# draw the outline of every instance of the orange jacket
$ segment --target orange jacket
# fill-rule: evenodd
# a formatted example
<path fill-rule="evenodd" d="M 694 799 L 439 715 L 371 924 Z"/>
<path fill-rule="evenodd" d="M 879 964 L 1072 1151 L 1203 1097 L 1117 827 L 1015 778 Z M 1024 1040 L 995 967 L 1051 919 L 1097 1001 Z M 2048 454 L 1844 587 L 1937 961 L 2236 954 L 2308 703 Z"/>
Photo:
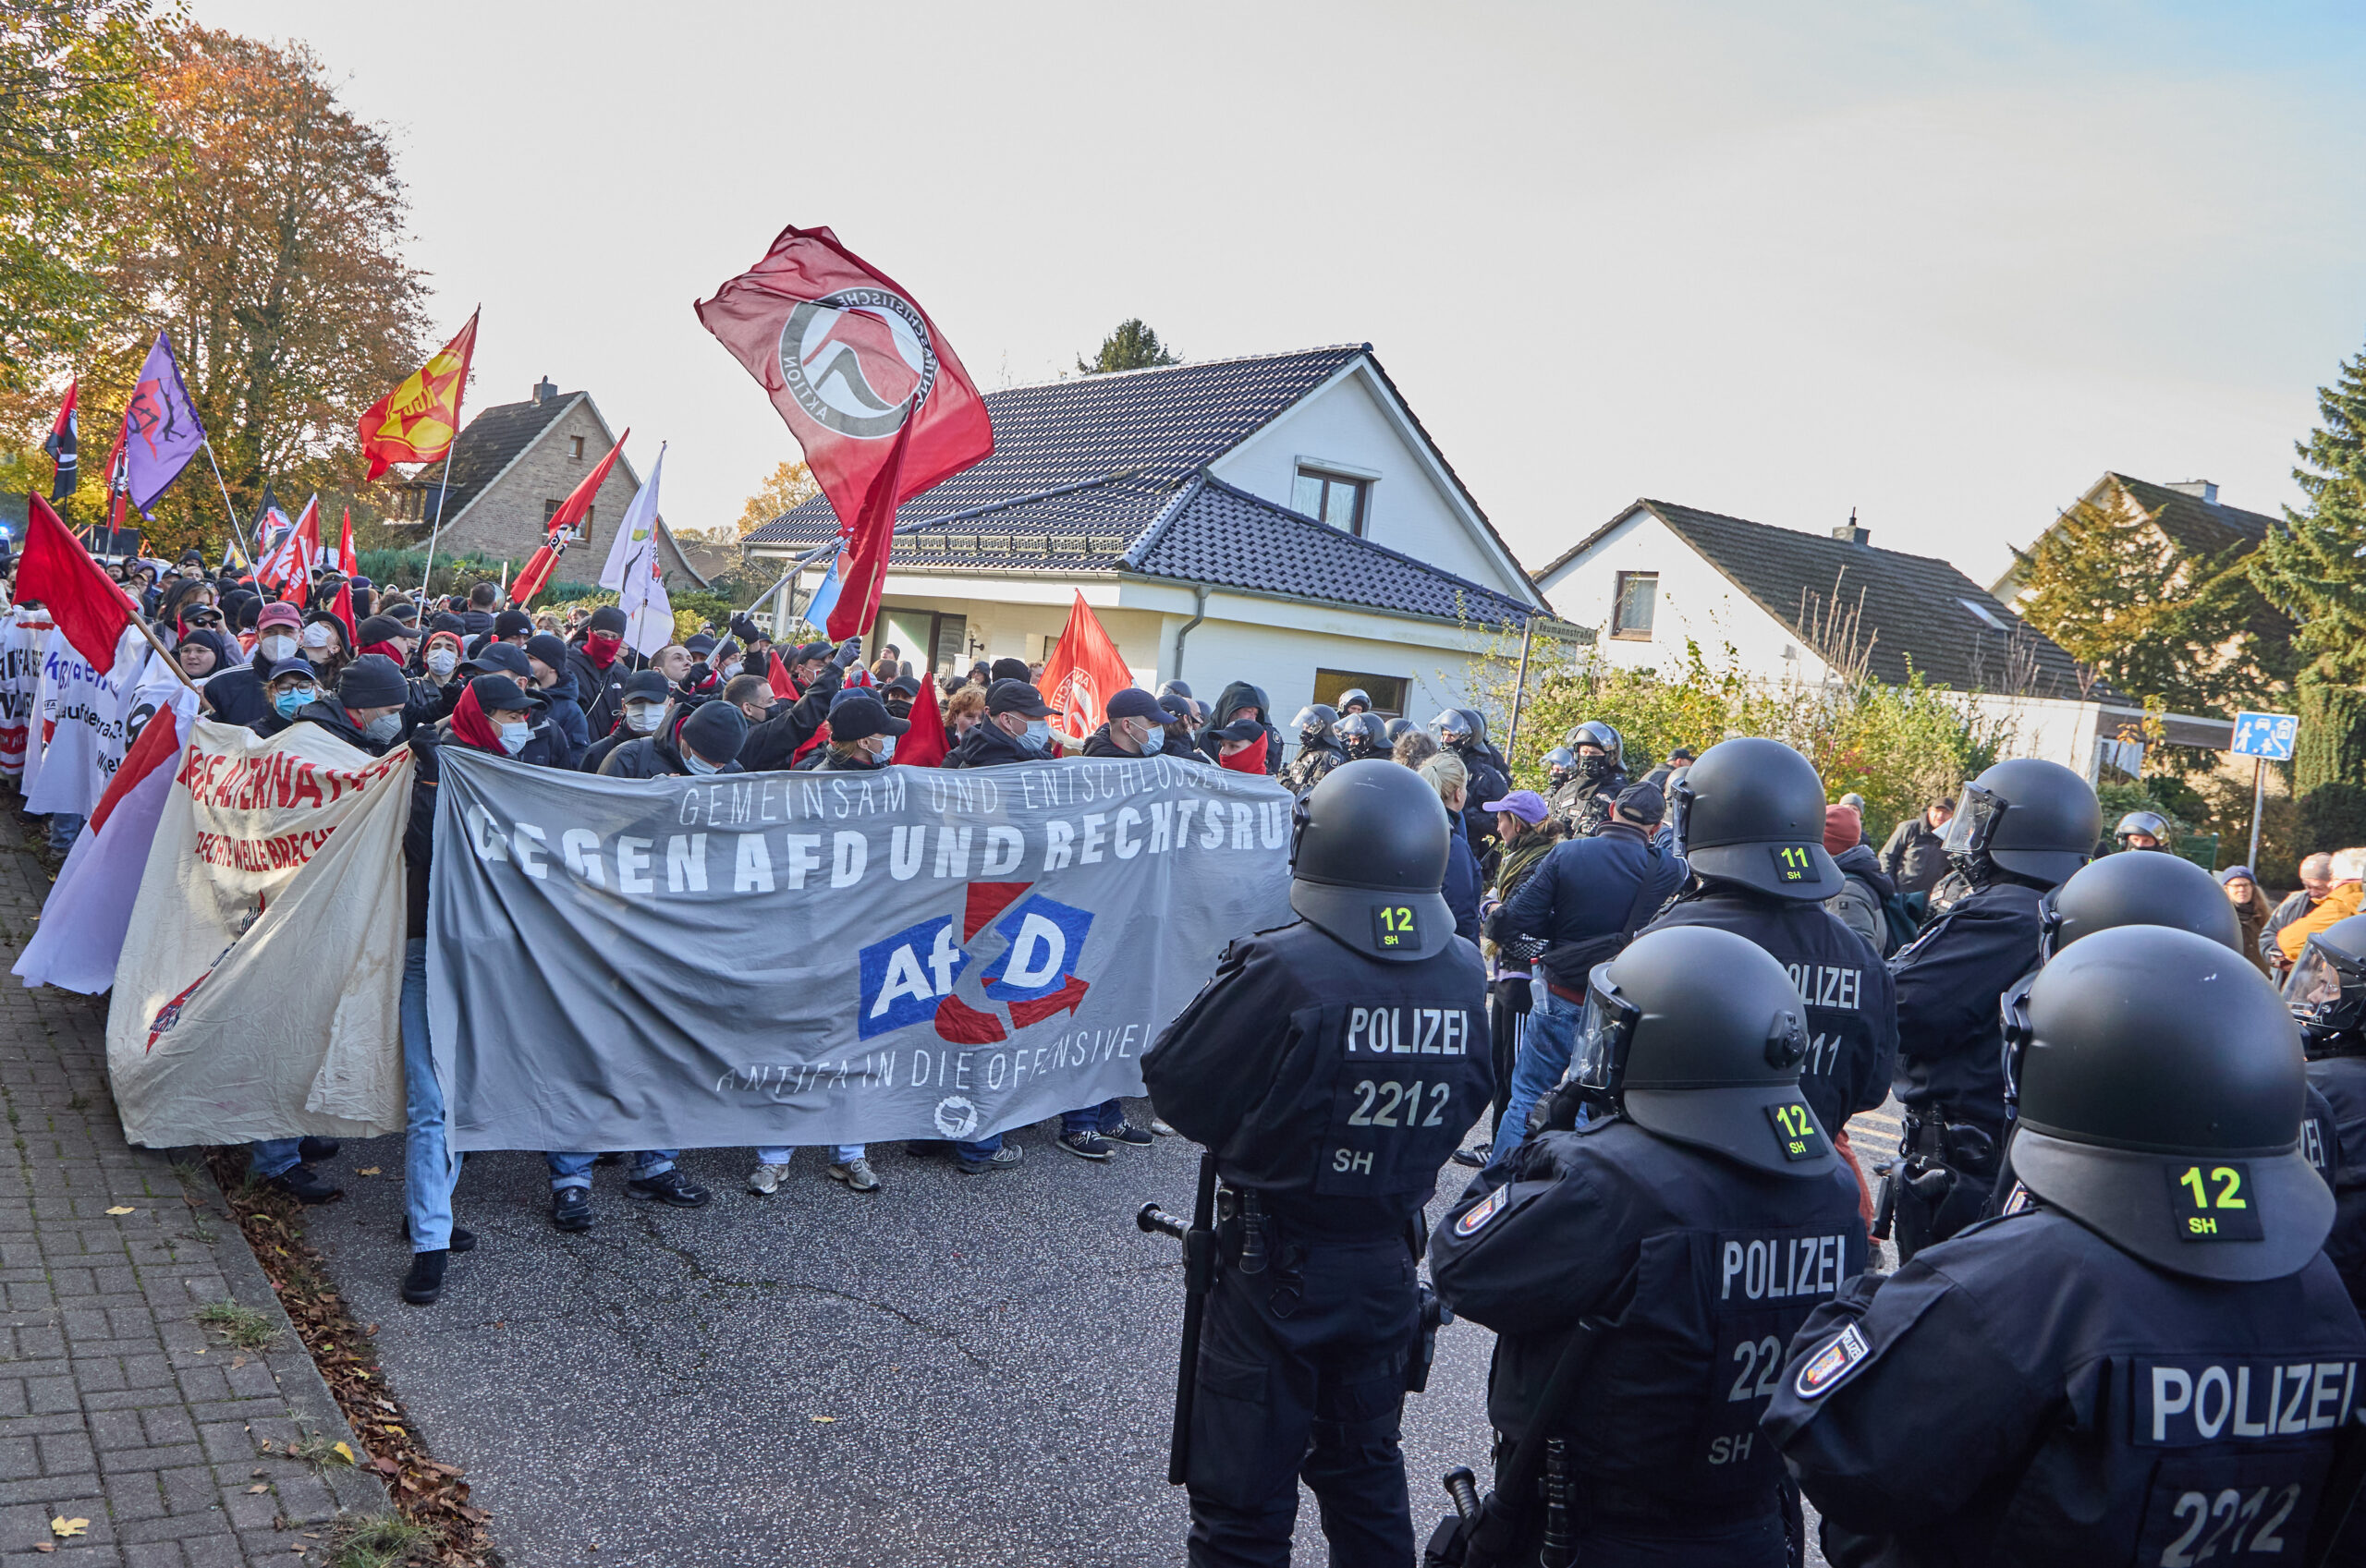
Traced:
<path fill-rule="evenodd" d="M 2287 961 L 2298 961 L 2310 936 L 2360 912 L 2361 902 L 2361 885 L 2356 881 L 2346 881 L 2335 884 L 2325 898 L 2305 915 L 2283 928 L 2277 934 L 2277 942 Z"/>

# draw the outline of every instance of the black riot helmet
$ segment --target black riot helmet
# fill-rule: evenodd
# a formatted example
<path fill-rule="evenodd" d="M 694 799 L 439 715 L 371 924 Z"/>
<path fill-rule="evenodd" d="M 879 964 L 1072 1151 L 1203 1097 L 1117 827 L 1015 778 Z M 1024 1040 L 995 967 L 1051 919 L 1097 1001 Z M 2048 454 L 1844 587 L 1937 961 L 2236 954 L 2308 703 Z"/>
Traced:
<path fill-rule="evenodd" d="M 2048 961 L 2072 942 L 2102 930 L 2132 925 L 2164 926 L 2189 930 L 2240 953 L 2243 947 L 2239 918 L 2214 877 L 2192 862 L 2172 855 L 2115 855 L 2090 863 L 2041 898 L 2041 963 Z"/>
<path fill-rule="evenodd" d="M 1314 704 L 1301 709 L 1294 721 L 1294 726 L 1303 741 L 1328 737 L 1339 716 L 1335 710 L 1327 705 Z"/>
<path fill-rule="evenodd" d="M 1643 1129 L 1671 1141 L 1702 1148 L 1775 1175 L 1817 1176 L 1834 1170 L 1837 1155 L 1797 1087 L 1808 1046 L 1805 1003 L 1781 964 L 1749 939 L 1708 926 L 1679 926 L 1648 932 L 1591 973 L 1587 1003 L 1573 1051 L 1571 1075 L 1584 1097 L 1616 1107 Z"/>
<path fill-rule="evenodd" d="M 2310 936 L 2282 991 L 2288 1010 L 2301 1027 L 2307 1050 L 2311 1056 L 2352 1054 L 2366 1047 L 2358 1036 L 2366 1025 L 2366 915 L 2350 917 Z"/>
<path fill-rule="evenodd" d="M 1840 892 L 1845 879 L 1823 845 L 1824 789 L 1812 765 L 1799 752 L 1771 739 L 1740 737 L 1712 745 L 1671 787 L 1675 833 L 1692 871 L 1787 899 L 1820 902 Z"/>
<path fill-rule="evenodd" d="M 1405 734 L 1414 732 L 1419 726 L 1412 721 L 1402 716 L 1385 721 L 1384 733 L 1387 745 L 1392 748 Z"/>
<path fill-rule="evenodd" d="M 2153 849 L 2165 850 L 2170 834 L 2166 820 L 2158 813 L 2140 809 L 2126 813 L 2115 827 L 2114 835 L 2120 848 Z M 2155 842 L 2150 845 L 2128 845 L 2129 835 L 2138 833 L 2151 837 Z"/>
<path fill-rule="evenodd" d="M 1556 784 L 1578 772 L 1579 758 L 1567 747 L 1558 747 L 1548 752 L 1543 759 L 1551 781 Z"/>
<path fill-rule="evenodd" d="M 1360 749 L 1372 753 L 1384 753 L 1390 745 L 1385 724 L 1378 716 L 1367 711 L 1348 714 L 1338 722 L 1337 730 L 1340 739 L 1352 754 Z"/>
<path fill-rule="evenodd" d="M 1412 769 L 1373 758 L 1337 765 L 1295 806 L 1290 905 L 1310 923 L 1360 954 L 1387 961 L 1413 962 L 1444 951 L 1455 938 L 1455 920 L 1441 893 L 1451 837 L 1444 806 L 1435 790 Z"/>
<path fill-rule="evenodd" d="M 1360 688 L 1350 688 L 1341 693 L 1336 706 L 1341 714 L 1348 714 L 1370 711 L 1372 705 L 1369 694 Z"/>
<path fill-rule="evenodd" d="M 2299 1029 L 2259 969 L 2207 938 L 2165 927 L 2130 926 L 2092 933 L 2062 952 L 2031 985 L 2013 1164 L 2021 1182 L 2037 1196 L 2140 1259 L 2172 1272 L 2217 1281 L 2279 1279 L 2302 1268 L 2322 1247 L 2335 1216 L 2333 1193 L 2298 1149 L 2307 1088 Z"/>
<path fill-rule="evenodd" d="M 1942 844 L 1948 857 L 1980 865 L 1982 861 L 2043 887 L 2064 881 L 2090 859 L 2101 830 L 2101 807 L 2092 787 L 2071 770 L 2050 761 L 2024 759 L 1998 762 L 1962 787 Z"/>
<path fill-rule="evenodd" d="M 1577 748 L 1584 744 L 1597 747 L 1605 754 L 1601 772 L 1604 776 L 1623 763 L 1623 739 L 1618 731 L 1606 723 L 1598 720 L 1585 722 L 1572 727 L 1565 735 L 1564 744 L 1574 755 Z M 1580 764 L 1587 760 L 1579 758 Z"/>

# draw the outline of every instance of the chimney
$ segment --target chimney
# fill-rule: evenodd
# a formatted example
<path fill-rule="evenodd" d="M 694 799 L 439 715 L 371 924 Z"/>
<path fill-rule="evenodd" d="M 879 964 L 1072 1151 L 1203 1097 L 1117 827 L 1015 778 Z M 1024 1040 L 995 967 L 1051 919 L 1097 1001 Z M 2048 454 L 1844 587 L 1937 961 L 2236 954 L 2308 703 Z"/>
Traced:
<path fill-rule="evenodd" d="M 1832 529 L 1832 537 L 1836 540 L 1860 545 L 1869 545 L 1870 530 L 1858 526 L 1856 509 L 1852 507 L 1848 523 Z"/>
<path fill-rule="evenodd" d="M 545 377 L 537 383 L 531 392 L 531 400 L 534 405 L 540 406 L 556 397 L 559 389 Z"/>
<path fill-rule="evenodd" d="M 2193 480 L 2168 484 L 2165 488 L 2201 500 L 2207 504 L 2216 504 L 2218 500 L 2218 487 L 2215 482 L 2205 480 Z"/>

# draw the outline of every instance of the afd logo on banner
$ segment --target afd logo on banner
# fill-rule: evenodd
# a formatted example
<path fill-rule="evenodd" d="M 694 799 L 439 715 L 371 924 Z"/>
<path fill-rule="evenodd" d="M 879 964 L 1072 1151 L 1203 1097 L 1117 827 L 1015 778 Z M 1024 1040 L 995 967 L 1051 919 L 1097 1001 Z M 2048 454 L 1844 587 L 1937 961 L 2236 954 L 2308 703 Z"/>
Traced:
<path fill-rule="evenodd" d="M 1092 912 L 1036 893 L 1027 896 L 1031 883 L 982 882 L 969 884 L 958 942 L 950 915 L 924 920 L 859 950 L 859 1037 L 863 1039 L 928 1021 L 943 1039 L 964 1044 L 990 1044 L 1053 1015 L 1074 1013 L 1091 987 L 1076 971 L 1094 918 Z M 1002 950 L 980 971 L 979 987 L 989 1005 L 983 1009 L 956 994 L 956 986 L 971 962 L 982 930 L 1001 939 Z M 1007 1009 L 1008 1026 L 995 1004 Z"/>

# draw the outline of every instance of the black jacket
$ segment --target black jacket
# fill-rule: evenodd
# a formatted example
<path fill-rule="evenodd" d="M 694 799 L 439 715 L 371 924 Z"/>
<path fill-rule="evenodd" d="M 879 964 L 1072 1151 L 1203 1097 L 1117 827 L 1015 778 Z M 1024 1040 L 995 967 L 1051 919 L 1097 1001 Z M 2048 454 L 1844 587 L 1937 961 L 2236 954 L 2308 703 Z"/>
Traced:
<path fill-rule="evenodd" d="M 1655 848 L 1640 829 L 1616 822 L 1600 835 L 1569 840 L 1550 850 L 1488 920 L 1487 935 L 1506 947 L 1523 938 L 1543 938 L 1550 944 L 1540 962 L 1548 979 L 1574 994 L 1583 994 L 1592 967 L 1615 956 L 1625 944 L 1621 938 L 1634 911 L 1634 930 L 1640 930 L 1677 891 L 1686 872 L 1683 860 Z"/>
<path fill-rule="evenodd" d="M 1195 737 L 1195 744 L 1212 763 L 1220 760 L 1222 743 L 1213 737 L 1212 731 L 1229 723 L 1231 714 L 1238 708 L 1253 707 L 1268 738 L 1263 767 L 1269 775 L 1278 773 L 1281 764 L 1282 737 L 1272 723 L 1269 701 L 1263 689 L 1250 683 L 1237 681 L 1226 686 L 1211 713 L 1210 723 L 1202 727 Z"/>
<path fill-rule="evenodd" d="M 381 756 L 395 744 L 396 740 L 375 741 L 351 723 L 346 709 L 333 698 L 325 698 L 299 710 L 295 722 L 312 723 L 371 756 Z M 267 732 L 257 726 L 257 733 L 266 736 L 277 733 L 277 728 Z M 278 728 L 288 727 L 283 723 Z"/>
<path fill-rule="evenodd" d="M 1945 1120 L 1977 1124 L 2001 1141 L 2004 1120 L 2000 998 L 2019 978 L 2038 966 L 2041 891 L 2025 883 L 2005 881 L 1976 891 L 1946 908 L 1890 962 L 1896 979 L 1897 1064 L 1896 1091 L 1909 1110 L 1937 1109 Z"/>
<path fill-rule="evenodd" d="M 1748 938 L 1783 965 L 1808 1005 L 1809 1054 L 1802 1067 L 1800 1089 L 1829 1136 L 1840 1134 L 1851 1115 L 1884 1103 L 1900 1049 L 1896 998 L 1889 970 L 1873 949 L 1820 904 L 1786 901 L 1724 882 L 1698 884 L 1647 930 L 1681 926 L 1709 926 Z M 1993 992 L 1988 1004 L 1993 1025 L 1998 1004 Z"/>
<path fill-rule="evenodd" d="M 1466 770 L 1467 783 L 1462 817 L 1474 855 L 1482 853 L 1497 835 L 1494 814 L 1485 808 L 1486 803 L 1500 800 L 1510 791 L 1507 778 L 1495 762 L 1493 749 L 1474 740 L 1444 748 L 1462 762 Z"/>
<path fill-rule="evenodd" d="M 692 775 L 678 748 L 678 730 L 687 711 L 670 723 L 665 735 L 633 739 L 615 747 L 597 770 L 603 777 L 641 779 Z M 746 771 L 737 760 L 725 763 L 719 773 L 738 773 Z"/>
<path fill-rule="evenodd" d="M 210 716 L 220 722 L 245 724 L 265 737 L 287 726 L 271 704 L 267 683 L 276 664 L 257 651 L 247 666 L 223 671 L 205 682 L 203 689 Z M 300 653 L 294 662 L 302 662 Z"/>
<path fill-rule="evenodd" d="M 764 720 L 751 726 L 738 759 L 744 772 L 788 770 L 797 754 L 825 724 L 830 705 L 840 687 L 844 673 L 834 664 L 826 664 L 794 702 L 776 702 Z"/>
<path fill-rule="evenodd" d="M 2205 1282 L 2153 1269 L 2065 1215 L 2038 1207 L 1977 1225 L 1922 1250 L 1892 1274 L 1864 1273 L 1813 1314 L 1795 1339 L 1763 1427 L 1823 1519 L 1825 1549 L 1835 1563 L 1908 1568 L 2199 1562 L 2198 1553 L 2166 1549 L 2228 1525 L 2286 1543 L 2257 1560 L 2297 1564 L 2309 1532 L 2306 1502 L 2275 1517 L 2280 1498 L 2310 1498 L 2341 1429 L 2335 1418 L 2366 1354 L 2366 1334 L 2332 1264 L 2320 1254 L 2295 1274 L 2258 1283 Z M 2272 1399 L 2279 1423 L 2273 1441 L 2257 1440 Z M 2333 1394 L 2309 1419 L 2321 1367 Z M 2307 1391 L 2292 1388 L 2290 1369 L 2307 1365 Z"/>
<path fill-rule="evenodd" d="M 1825 902 L 1825 906 L 1885 958 L 1891 951 L 1885 902 L 1898 893 L 1896 884 L 1884 874 L 1873 851 L 1860 842 L 1834 857 L 1845 879 L 1843 891 Z"/>
<path fill-rule="evenodd" d="M 533 693 L 545 700 L 555 756 L 552 765 L 572 770 L 591 744 L 587 717 L 579 702 L 575 680 L 571 669 L 559 671 L 557 680 L 553 687 L 534 688 Z"/>
<path fill-rule="evenodd" d="M 1554 789 L 1548 797 L 1548 806 L 1554 814 L 1568 823 L 1574 836 L 1584 837 L 1599 833 L 1607 823 L 1617 796 L 1629 786 L 1630 779 L 1622 769 L 1614 768 L 1600 780 L 1591 784 L 1574 774 Z"/>
<path fill-rule="evenodd" d="M 2331 1111 L 2336 1146 L 2331 1162 L 2337 1210 L 2335 1224 L 2323 1251 L 2334 1263 L 2355 1304 L 2366 1314 L 2366 1056 L 2348 1055 L 2311 1060 L 2306 1066 L 2309 1081 Z"/>
<path fill-rule="evenodd" d="M 1643 1512 L 1650 1503 L 1734 1512 L 1756 1498 L 1773 1513 L 1783 1467 L 1768 1442 L 1752 1440 L 1778 1380 L 1782 1351 L 1813 1309 L 1865 1267 L 1867 1244 L 1855 1178 L 1844 1164 L 1810 1179 L 1778 1176 L 1653 1135 L 1620 1115 L 1526 1139 L 1498 1174 L 1476 1179 L 1433 1235 L 1430 1257 L 1437 1290 L 1457 1314 L 1498 1331 L 1488 1397 L 1491 1425 L 1512 1440 L 1528 1432 L 1552 1371 L 1581 1318 L 1611 1319 L 1572 1398 L 1550 1430 L 1566 1436 L 1580 1483 L 1619 1512 Z"/>
<path fill-rule="evenodd" d="M 1112 736 L 1110 724 L 1105 723 L 1084 738 L 1079 754 L 1087 758 L 1111 758 L 1122 760 L 1135 760 L 1139 754 L 1128 751 L 1116 745 Z"/>
<path fill-rule="evenodd" d="M 1035 750 L 1021 740 L 1005 734 L 989 719 L 977 723 L 939 765 L 949 770 L 1047 760 L 1046 753 Z"/>
<path fill-rule="evenodd" d="M 1481 935 L 1480 918 L 1481 880 L 1479 867 L 1460 820 L 1450 820 L 1452 834 L 1441 893 L 1455 918 L 1457 935 L 1475 943 Z"/>
<path fill-rule="evenodd" d="M 1879 854 L 1880 866 L 1902 893 L 1929 892 L 1949 871 L 1949 863 L 1942 847 L 1943 834 L 1930 828 L 1925 813 L 1918 811 L 1899 822 Z"/>
<path fill-rule="evenodd" d="M 623 702 L 622 681 L 643 662 L 628 649 L 620 649 L 616 657 L 604 671 L 589 657 L 579 640 L 569 645 L 567 672 L 575 677 L 576 699 L 584 715 L 587 735 L 596 738 L 614 734 L 620 719 Z"/>
<path fill-rule="evenodd" d="M 1144 1080 L 1161 1116 L 1213 1154 L 1227 1184 L 1258 1190 L 1296 1237 L 1398 1236 L 1434 1190 L 1438 1171 L 1487 1105 L 1492 1088 L 1482 965 L 1474 947 L 1457 939 L 1433 958 L 1400 965 L 1365 957 L 1302 921 L 1232 942 L 1211 979 L 1141 1059 Z M 1384 1013 L 1402 1030 L 1376 1030 L 1374 1017 Z M 1417 1122 L 1409 1111 L 1416 1082 L 1423 1107 Z"/>

